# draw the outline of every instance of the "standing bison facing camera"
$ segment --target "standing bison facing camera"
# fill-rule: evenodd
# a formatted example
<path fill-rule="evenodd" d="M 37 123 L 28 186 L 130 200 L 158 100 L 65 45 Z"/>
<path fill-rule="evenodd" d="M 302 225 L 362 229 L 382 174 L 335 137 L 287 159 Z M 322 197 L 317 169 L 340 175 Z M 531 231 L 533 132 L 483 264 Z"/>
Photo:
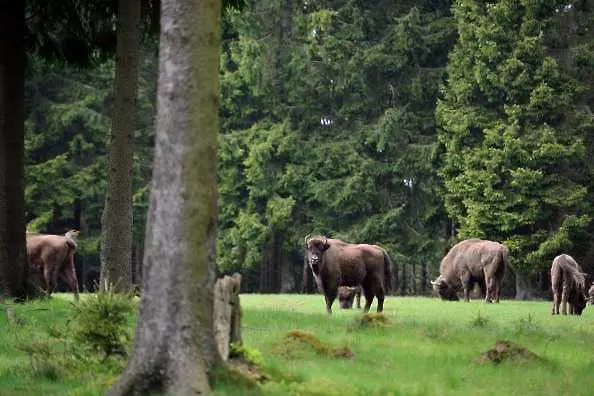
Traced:
<path fill-rule="evenodd" d="M 570 256 L 566 254 L 562 254 L 554 258 L 551 268 L 551 286 L 553 293 L 553 300 L 552 315 L 559 314 L 559 307 L 561 304 L 561 313 L 567 316 L 567 304 L 569 304 L 569 315 L 581 315 L 586 305 L 585 287 L 585 275 L 577 262 Z"/>
<path fill-rule="evenodd" d="M 477 282 L 485 296 L 485 303 L 495 302 L 499 304 L 500 290 L 506 268 L 509 264 L 509 251 L 504 245 L 492 241 L 477 239 L 467 239 L 453 246 L 440 263 L 440 275 L 436 280 L 431 282 L 433 287 L 442 299 L 456 301 L 458 300 L 457 292 L 462 286 L 465 301 L 470 301 L 469 294 Z"/>
<path fill-rule="evenodd" d="M 337 239 L 330 239 L 323 236 L 315 236 L 310 238 L 306 237 L 306 258 L 319 289 L 324 293 L 327 313 L 331 315 L 331 307 L 338 294 L 339 286 L 350 286 L 355 287 L 361 285 L 366 299 L 364 312 L 369 312 L 374 296 L 378 299 L 377 312 L 382 312 L 385 293 L 389 287 L 391 280 L 391 268 L 392 264 L 387 252 L 378 246 L 365 244 L 350 244 Z"/>

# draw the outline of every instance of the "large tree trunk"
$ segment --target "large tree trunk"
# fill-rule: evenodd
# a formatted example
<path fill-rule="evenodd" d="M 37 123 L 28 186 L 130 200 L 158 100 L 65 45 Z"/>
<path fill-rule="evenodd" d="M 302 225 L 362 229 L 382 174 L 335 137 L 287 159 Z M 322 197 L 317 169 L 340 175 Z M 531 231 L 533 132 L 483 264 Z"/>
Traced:
<path fill-rule="evenodd" d="M 171 0 L 162 0 L 156 145 L 143 268 L 143 288 L 134 351 L 122 376 L 108 394 L 115 395 L 147 394 L 151 391 L 173 395 L 188 395 L 205 394 L 210 391 L 206 370 L 222 362 L 215 343 L 213 325 L 213 294 L 215 279 L 215 248 L 217 209 L 216 170 L 216 142 L 219 129 L 219 69 L 221 0 L 203 0 L 190 2 Z"/>
<path fill-rule="evenodd" d="M 2 296 L 24 298 L 27 291 L 27 274 L 25 236 L 24 191 L 24 72 L 25 65 L 24 44 L 24 1 L 3 1 L 0 5 L 0 292 Z"/>
<path fill-rule="evenodd" d="M 136 90 L 138 47 L 138 26 L 140 19 L 140 0 L 120 0 L 118 6 L 117 47 L 117 55 L 115 85 L 115 98 L 108 167 L 108 185 L 104 210 L 102 218 L 101 273 L 101 285 L 113 284 L 117 290 L 125 291 L 130 289 L 132 282 L 132 266 L 131 262 L 132 240 L 132 174 L 136 104 Z"/>

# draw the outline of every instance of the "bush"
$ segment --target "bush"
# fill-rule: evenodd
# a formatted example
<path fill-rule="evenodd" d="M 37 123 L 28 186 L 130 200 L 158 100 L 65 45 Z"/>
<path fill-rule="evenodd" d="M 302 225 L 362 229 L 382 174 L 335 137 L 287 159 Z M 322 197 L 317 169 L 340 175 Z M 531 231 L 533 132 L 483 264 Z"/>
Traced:
<path fill-rule="evenodd" d="M 134 297 L 133 293 L 116 293 L 112 286 L 89 296 L 74 305 L 74 309 L 70 324 L 73 336 L 75 340 L 90 347 L 94 351 L 103 354 L 104 359 L 113 355 L 126 355 L 131 336 L 129 329 L 128 318 L 135 308 Z"/>

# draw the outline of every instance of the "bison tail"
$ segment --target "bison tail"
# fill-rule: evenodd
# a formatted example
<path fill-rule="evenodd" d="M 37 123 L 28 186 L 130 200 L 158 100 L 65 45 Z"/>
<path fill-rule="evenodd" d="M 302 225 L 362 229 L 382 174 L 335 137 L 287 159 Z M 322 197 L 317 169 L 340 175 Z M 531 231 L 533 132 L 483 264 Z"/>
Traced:
<path fill-rule="evenodd" d="M 67 238 L 66 243 L 69 250 L 70 251 L 75 251 L 77 247 L 77 244 L 72 240 Z"/>
<path fill-rule="evenodd" d="M 392 278 L 392 274 L 391 269 L 393 264 L 389 256 L 385 250 L 383 251 L 384 263 L 384 285 L 386 292 L 389 292 L 391 288 Z"/>

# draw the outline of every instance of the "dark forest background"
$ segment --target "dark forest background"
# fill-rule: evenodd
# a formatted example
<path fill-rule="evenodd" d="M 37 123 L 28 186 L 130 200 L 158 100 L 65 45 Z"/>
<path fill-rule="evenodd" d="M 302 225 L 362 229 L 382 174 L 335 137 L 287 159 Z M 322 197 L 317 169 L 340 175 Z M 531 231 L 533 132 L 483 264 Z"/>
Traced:
<path fill-rule="evenodd" d="M 548 273 L 553 256 L 565 251 L 575 257 L 587 273 L 594 274 L 593 172 L 594 134 L 594 1 L 408 1 L 250 0 L 240 12 L 229 9 L 224 13 L 221 67 L 221 122 L 218 151 L 219 222 L 216 260 L 221 273 L 241 271 L 243 291 L 269 293 L 302 291 L 304 239 L 307 234 L 322 234 L 354 242 L 378 243 L 389 252 L 395 265 L 392 292 L 401 295 L 431 294 L 430 279 L 437 277 L 439 260 L 457 240 L 475 236 L 504 242 L 510 249 L 517 275 L 506 276 L 506 296 L 513 296 L 515 277 L 521 278 L 536 297 L 548 296 Z M 29 55 L 25 90 L 26 108 L 26 216 L 27 230 L 61 234 L 73 227 L 81 230 L 76 260 L 79 279 L 86 289 L 92 289 L 100 274 L 101 219 L 107 185 L 107 154 L 114 102 L 115 57 L 105 57 L 84 69 L 53 62 L 34 53 Z M 158 44 L 149 33 L 142 38 L 139 51 L 133 169 L 133 281 L 139 283 L 152 165 Z M 311 279 L 305 289 L 313 291 Z"/>

